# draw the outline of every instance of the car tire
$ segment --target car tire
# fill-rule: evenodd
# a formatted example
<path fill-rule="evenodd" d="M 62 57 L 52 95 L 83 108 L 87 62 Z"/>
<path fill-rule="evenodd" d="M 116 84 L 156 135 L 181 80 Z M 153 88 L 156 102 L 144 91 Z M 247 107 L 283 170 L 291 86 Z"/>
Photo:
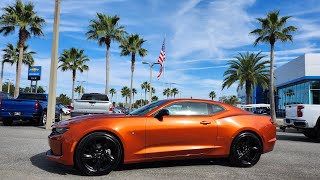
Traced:
<path fill-rule="evenodd" d="M 263 151 L 262 149 L 262 145 L 260 139 L 254 134 L 250 132 L 244 132 L 240 134 L 233 140 L 233 141 L 231 145 L 230 152 L 229 160 L 231 165 L 233 166 L 240 167 L 250 167 L 256 164 L 259 160 Z"/>
<path fill-rule="evenodd" d="M 38 122 L 38 125 L 41 126 L 45 125 L 47 120 L 47 113 L 48 112 L 44 111 L 41 116 L 41 117 Z"/>
<path fill-rule="evenodd" d="M 6 126 L 11 126 L 13 124 L 13 120 L 12 119 L 8 119 L 6 118 L 4 119 L 3 120 L 3 125 Z"/>
<path fill-rule="evenodd" d="M 78 169 L 85 175 L 91 176 L 104 175 L 108 174 L 118 166 L 121 161 L 122 157 L 122 149 L 119 140 L 112 135 L 102 132 L 97 132 L 90 134 L 83 138 L 78 145 L 75 151 L 75 164 Z"/>
<path fill-rule="evenodd" d="M 318 138 L 317 134 L 315 130 L 305 130 L 307 131 L 303 131 L 303 134 L 307 137 L 313 139 L 317 139 Z"/>

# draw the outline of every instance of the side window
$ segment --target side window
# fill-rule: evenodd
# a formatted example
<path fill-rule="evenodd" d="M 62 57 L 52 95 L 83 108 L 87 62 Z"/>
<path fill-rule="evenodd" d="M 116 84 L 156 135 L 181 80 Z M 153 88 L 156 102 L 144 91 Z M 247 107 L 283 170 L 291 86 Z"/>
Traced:
<path fill-rule="evenodd" d="M 209 114 L 215 114 L 221 112 L 225 110 L 224 108 L 218 105 L 212 104 L 208 104 Z"/>
<path fill-rule="evenodd" d="M 200 115 L 208 115 L 208 107 L 206 103 L 188 102 L 182 102 L 178 103 L 174 103 L 165 107 L 165 109 L 167 109 L 169 110 L 169 114 L 175 116 L 186 116 L 195 115 L 193 116 Z"/>

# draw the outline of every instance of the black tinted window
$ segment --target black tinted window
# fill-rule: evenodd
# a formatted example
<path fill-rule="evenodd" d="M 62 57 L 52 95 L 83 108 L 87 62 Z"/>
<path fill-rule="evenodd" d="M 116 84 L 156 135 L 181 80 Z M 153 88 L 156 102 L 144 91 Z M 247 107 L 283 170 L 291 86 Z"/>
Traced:
<path fill-rule="evenodd" d="M 47 98 L 45 94 L 20 94 L 17 99 L 21 99 L 32 100 L 38 100 L 47 101 Z"/>
<path fill-rule="evenodd" d="M 81 98 L 81 100 L 92 100 L 105 101 L 109 101 L 109 99 L 107 95 L 101 94 L 84 94 Z"/>
<path fill-rule="evenodd" d="M 215 114 L 219 112 L 221 112 L 225 110 L 224 108 L 218 105 L 210 104 L 208 104 L 209 114 Z"/>
<path fill-rule="evenodd" d="M 178 116 L 184 115 L 186 116 L 191 115 L 208 115 L 208 107 L 206 103 L 188 102 L 181 102 L 177 103 L 174 103 L 164 108 L 169 110 L 169 114 L 174 116 L 175 115 L 180 115 Z"/>

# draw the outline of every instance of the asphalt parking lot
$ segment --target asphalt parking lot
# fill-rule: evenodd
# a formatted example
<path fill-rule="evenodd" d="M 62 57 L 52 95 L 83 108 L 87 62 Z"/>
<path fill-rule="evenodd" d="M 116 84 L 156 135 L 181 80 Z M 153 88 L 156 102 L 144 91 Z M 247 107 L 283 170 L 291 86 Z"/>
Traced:
<path fill-rule="evenodd" d="M 224 159 L 204 160 L 196 160 L 176 161 L 136 164 L 124 166 L 123 170 L 112 171 L 108 176 L 92 177 L 88 179 L 163 179 L 320 179 L 320 140 L 311 140 L 306 138 L 301 134 L 294 131 L 286 132 L 279 131 L 277 135 L 278 140 L 275 148 L 273 152 L 263 155 L 258 164 L 250 168 L 241 168 L 229 167 L 229 165 Z M 58 164 L 49 160 L 45 156 L 45 152 L 48 150 L 47 137 L 50 132 L 42 127 L 35 127 L 25 123 L 19 123 L 9 127 L 4 127 L 0 121 L 0 179 L 84 179 L 88 178 L 80 175 L 75 169 Z"/>

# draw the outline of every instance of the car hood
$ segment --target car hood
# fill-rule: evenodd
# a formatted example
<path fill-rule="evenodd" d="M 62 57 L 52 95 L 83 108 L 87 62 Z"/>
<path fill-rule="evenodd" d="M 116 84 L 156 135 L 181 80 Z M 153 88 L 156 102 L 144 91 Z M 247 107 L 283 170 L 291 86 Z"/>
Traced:
<path fill-rule="evenodd" d="M 124 114 L 96 114 L 94 115 L 87 115 L 75 117 L 69 119 L 64 121 L 60 121 L 60 122 L 54 124 L 54 126 L 67 126 L 71 124 L 79 123 L 85 121 L 95 119 L 102 119 L 111 118 L 126 117 L 126 115 Z"/>

